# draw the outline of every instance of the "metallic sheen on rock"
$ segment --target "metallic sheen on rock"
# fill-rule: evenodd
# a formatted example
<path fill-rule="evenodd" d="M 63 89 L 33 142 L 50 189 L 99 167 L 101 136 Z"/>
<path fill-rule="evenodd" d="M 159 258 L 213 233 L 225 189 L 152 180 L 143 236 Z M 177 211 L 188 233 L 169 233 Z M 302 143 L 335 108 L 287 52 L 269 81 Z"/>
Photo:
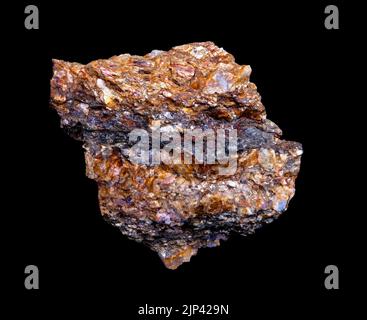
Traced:
<path fill-rule="evenodd" d="M 51 82 L 51 105 L 61 117 L 61 124 L 71 136 L 84 142 L 87 176 L 98 183 L 100 208 L 104 218 L 120 229 L 123 234 L 136 241 L 142 242 L 158 253 L 167 268 L 174 269 L 191 258 L 199 248 L 216 246 L 233 232 L 245 235 L 252 233 L 264 223 L 268 223 L 285 211 L 295 191 L 295 180 L 299 171 L 302 148 L 299 143 L 280 140 L 282 132 L 274 123 L 267 119 L 264 107 L 255 85 L 248 80 L 252 69 L 247 65 L 241 66 L 235 63 L 233 56 L 209 42 L 178 46 L 166 52 L 155 50 L 143 57 L 124 54 L 104 60 L 97 60 L 85 65 L 58 60 L 54 60 L 54 73 Z M 132 163 L 123 151 L 123 147 L 129 146 L 128 133 L 135 128 L 149 129 L 158 123 L 161 127 L 214 129 L 230 127 L 236 129 L 238 138 L 237 169 L 234 175 L 218 175 L 215 164 L 185 164 L 169 165 L 163 164 L 147 165 Z"/>

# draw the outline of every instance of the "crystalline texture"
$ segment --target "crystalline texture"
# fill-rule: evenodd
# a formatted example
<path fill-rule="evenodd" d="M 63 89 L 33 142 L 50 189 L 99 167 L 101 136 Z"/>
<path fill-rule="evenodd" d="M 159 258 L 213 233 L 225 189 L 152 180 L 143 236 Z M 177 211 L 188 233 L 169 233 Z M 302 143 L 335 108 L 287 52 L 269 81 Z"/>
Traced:
<path fill-rule="evenodd" d="M 248 80 L 252 69 L 247 65 L 241 66 L 235 63 L 233 56 L 209 42 L 178 46 L 166 52 L 155 50 L 143 57 L 124 54 L 104 60 L 97 60 L 85 65 L 58 60 L 54 60 L 54 73 L 51 82 L 51 105 L 61 117 L 61 124 L 71 136 L 84 142 L 87 176 L 98 182 L 100 209 L 104 218 L 120 229 L 123 234 L 134 240 L 142 242 L 158 253 L 167 268 L 174 269 L 191 258 L 199 248 L 216 246 L 234 231 L 246 236 L 263 224 L 271 221 L 285 211 L 295 191 L 295 180 L 299 171 L 302 148 L 299 143 L 280 140 L 281 130 L 268 119 L 255 85 Z M 194 128 L 209 129 L 230 128 L 237 129 L 237 171 L 232 175 L 221 175 L 216 171 L 218 164 L 137 164 L 131 161 L 124 150 L 130 147 L 128 133 L 137 128 L 148 129 L 157 126 L 171 128 Z"/>

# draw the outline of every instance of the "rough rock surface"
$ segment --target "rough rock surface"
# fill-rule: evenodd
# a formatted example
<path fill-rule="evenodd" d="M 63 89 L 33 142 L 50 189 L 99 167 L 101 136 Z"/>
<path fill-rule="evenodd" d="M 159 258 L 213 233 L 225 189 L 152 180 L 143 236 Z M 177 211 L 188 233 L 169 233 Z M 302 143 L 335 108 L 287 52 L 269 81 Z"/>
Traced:
<path fill-rule="evenodd" d="M 264 107 L 255 85 L 248 80 L 252 69 L 247 65 L 241 66 L 235 63 L 233 56 L 209 42 L 178 46 L 166 52 L 155 50 L 143 57 L 124 54 L 104 60 L 96 60 L 86 65 L 54 60 L 54 73 L 51 82 L 51 105 L 61 117 L 61 124 L 71 136 L 84 142 L 87 176 L 98 182 L 100 207 L 103 216 L 130 238 L 145 244 L 158 253 L 167 267 L 174 269 L 191 258 L 199 248 L 216 246 L 233 232 L 248 235 L 263 224 L 271 221 L 285 211 L 295 191 L 295 180 L 299 171 L 302 148 L 299 143 L 281 140 L 281 131 L 274 123 L 267 119 Z M 142 164 L 131 162 L 126 152 L 131 146 L 127 134 L 137 128 L 149 130 L 158 125 L 162 128 L 175 128 L 182 132 L 184 128 L 216 129 L 223 128 L 237 129 L 237 169 L 233 175 L 222 175 L 218 173 L 218 164 Z"/>

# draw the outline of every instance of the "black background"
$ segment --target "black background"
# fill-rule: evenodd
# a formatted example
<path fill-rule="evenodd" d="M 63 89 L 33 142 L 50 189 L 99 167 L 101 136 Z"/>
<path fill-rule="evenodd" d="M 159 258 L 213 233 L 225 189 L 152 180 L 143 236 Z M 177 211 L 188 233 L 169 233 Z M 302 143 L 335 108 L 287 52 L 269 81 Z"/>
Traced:
<path fill-rule="evenodd" d="M 10 19 L 2 29 L 6 43 L 3 73 L 8 86 L 3 90 L 5 110 L 15 114 L 1 118 L 10 144 L 3 148 L 9 164 L 3 167 L 3 175 L 6 179 L 3 216 L 10 220 L 3 225 L 6 278 L 10 285 L 5 294 L 16 304 L 11 310 L 15 314 L 26 312 L 31 318 L 41 316 L 87 317 L 102 312 L 105 318 L 137 319 L 137 307 L 146 303 L 165 306 L 185 304 L 230 304 L 231 319 L 271 316 L 334 316 L 344 309 L 356 311 L 345 299 L 356 294 L 360 279 L 362 248 L 356 230 L 361 212 L 360 200 L 348 178 L 358 175 L 358 168 L 363 160 L 358 161 L 352 131 L 356 108 L 354 75 L 359 71 L 352 66 L 359 60 L 353 40 L 361 36 L 361 31 L 354 16 L 359 9 L 336 0 L 340 13 L 340 30 L 326 30 L 324 24 L 326 3 L 305 1 L 273 3 L 246 1 L 203 2 L 129 2 L 70 3 L 45 1 L 31 3 L 38 5 L 40 13 L 40 30 L 25 30 L 24 23 L 26 2 L 4 9 L 4 18 Z M 69 138 L 60 128 L 57 114 L 48 107 L 50 81 L 52 74 L 51 58 L 84 63 L 122 53 L 145 54 L 154 49 L 168 50 L 173 46 L 196 41 L 212 41 L 234 55 L 238 64 L 250 64 L 253 70 L 251 80 L 257 85 L 270 119 L 283 129 L 284 139 L 302 142 L 304 149 L 301 171 L 297 181 L 297 190 L 287 212 L 278 220 L 246 238 L 235 236 L 216 249 L 201 249 L 198 255 L 175 271 L 165 269 L 157 255 L 141 245 L 128 240 L 103 220 L 99 212 L 96 183 L 85 176 L 83 151 L 80 143 Z M 38 265 L 40 272 L 40 290 L 24 290 L 24 267 L 30 264 Z M 324 268 L 330 264 L 338 265 L 340 272 L 340 290 L 329 291 L 324 288 Z"/>

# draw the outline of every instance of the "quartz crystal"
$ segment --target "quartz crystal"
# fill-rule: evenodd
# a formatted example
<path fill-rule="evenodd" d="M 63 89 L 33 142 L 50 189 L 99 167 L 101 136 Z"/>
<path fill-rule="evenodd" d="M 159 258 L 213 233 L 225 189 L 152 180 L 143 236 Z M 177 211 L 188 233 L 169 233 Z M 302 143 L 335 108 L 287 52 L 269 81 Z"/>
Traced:
<path fill-rule="evenodd" d="M 85 151 L 86 175 L 98 183 L 100 209 L 103 217 L 129 238 L 143 243 L 158 253 L 167 268 L 174 269 L 191 258 L 202 247 L 212 247 L 227 239 L 233 232 L 248 236 L 263 224 L 271 222 L 287 209 L 290 200 L 295 192 L 295 180 L 299 171 L 302 147 L 299 143 L 281 140 L 282 131 L 275 124 L 266 118 L 266 113 L 256 86 L 249 79 L 251 71 L 250 65 L 238 65 L 233 56 L 211 42 L 204 42 L 177 46 L 168 51 L 154 50 L 144 56 L 124 54 L 83 64 L 54 60 L 50 104 L 58 113 L 61 119 L 61 126 L 73 137 L 83 142 Z M 219 174 L 220 163 L 195 162 L 195 150 L 181 150 L 194 156 L 192 163 L 135 163 L 129 156 L 133 144 L 128 135 L 136 128 L 152 133 L 157 126 L 162 131 L 177 130 L 181 135 L 185 129 L 215 130 L 236 129 L 236 170 L 230 174 Z M 151 141 L 148 152 L 151 158 L 153 147 Z"/>

